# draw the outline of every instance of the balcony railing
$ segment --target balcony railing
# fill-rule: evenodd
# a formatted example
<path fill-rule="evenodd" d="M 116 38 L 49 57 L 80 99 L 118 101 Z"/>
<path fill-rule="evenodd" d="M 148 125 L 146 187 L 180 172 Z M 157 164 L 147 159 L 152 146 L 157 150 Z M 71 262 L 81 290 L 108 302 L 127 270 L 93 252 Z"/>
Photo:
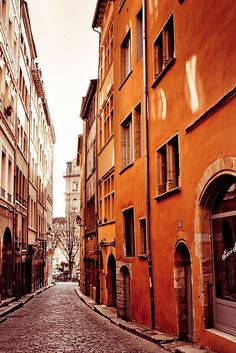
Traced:
<path fill-rule="evenodd" d="M 6 193 L 5 189 L 1 187 L 1 197 L 4 198 L 5 198 Z"/>
<path fill-rule="evenodd" d="M 27 201 L 18 193 L 16 193 L 16 200 L 25 207 L 27 206 Z"/>

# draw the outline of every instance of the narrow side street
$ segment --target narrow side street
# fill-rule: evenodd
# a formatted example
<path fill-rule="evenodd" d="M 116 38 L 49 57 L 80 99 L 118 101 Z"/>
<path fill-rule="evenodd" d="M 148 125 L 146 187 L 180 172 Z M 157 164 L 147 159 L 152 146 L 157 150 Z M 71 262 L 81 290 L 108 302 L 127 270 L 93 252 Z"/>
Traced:
<path fill-rule="evenodd" d="M 136 336 L 117 327 L 101 316 L 90 309 L 81 301 L 78 298 L 74 291 L 76 284 L 72 283 L 58 283 L 57 285 L 35 297 L 23 307 L 8 315 L 6 320 L 0 324 L 0 352 L 23 353 L 32 352 L 36 353 L 41 352 L 49 353 L 54 352 L 61 353 L 59 352 L 114 353 L 163 353 L 167 351 L 150 342 Z"/>

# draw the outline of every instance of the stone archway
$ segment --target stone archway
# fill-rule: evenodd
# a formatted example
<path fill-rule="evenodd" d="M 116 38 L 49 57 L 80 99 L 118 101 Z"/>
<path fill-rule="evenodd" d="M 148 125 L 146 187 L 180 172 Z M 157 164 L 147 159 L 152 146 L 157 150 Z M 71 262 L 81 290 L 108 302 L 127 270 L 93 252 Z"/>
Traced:
<path fill-rule="evenodd" d="M 184 242 L 180 241 L 176 246 L 174 257 L 174 282 L 175 292 L 177 307 L 177 315 L 179 335 L 180 339 L 186 339 L 193 340 L 193 317 L 192 294 L 192 274 L 190 254 L 188 248 Z"/>
<path fill-rule="evenodd" d="M 113 255 L 111 254 L 108 259 L 107 272 L 107 281 L 108 299 L 108 306 L 112 306 L 116 307 L 116 261 Z"/>
<path fill-rule="evenodd" d="M 4 299 L 12 296 L 12 292 L 13 272 L 13 244 L 12 239 L 11 232 L 9 228 L 6 228 L 3 238 L 2 257 L 2 269 L 1 290 L 1 298 Z"/>
<path fill-rule="evenodd" d="M 215 283 L 213 253 L 212 249 L 214 248 L 213 237 L 216 238 L 211 229 L 212 221 L 212 208 L 217 198 L 227 192 L 228 188 L 236 181 L 236 157 L 225 157 L 217 160 L 208 167 L 200 179 L 197 189 L 197 194 L 195 206 L 194 236 L 195 246 L 195 253 L 199 260 L 199 267 L 200 271 L 199 278 L 199 286 L 198 284 L 200 304 L 202 308 L 202 328 L 217 327 L 215 317 L 216 313 L 215 308 L 216 303 L 215 298 L 216 289 Z M 221 331 L 230 332 L 224 329 Z"/>

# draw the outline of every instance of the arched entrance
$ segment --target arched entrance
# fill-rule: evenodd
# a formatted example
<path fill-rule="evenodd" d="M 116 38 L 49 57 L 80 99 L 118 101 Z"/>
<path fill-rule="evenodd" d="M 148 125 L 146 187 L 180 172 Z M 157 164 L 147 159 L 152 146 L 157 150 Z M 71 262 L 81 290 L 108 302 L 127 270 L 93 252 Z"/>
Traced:
<path fill-rule="evenodd" d="M 13 246 L 12 241 L 11 232 L 9 228 L 6 228 L 3 238 L 2 257 L 2 272 L 1 295 L 2 299 L 7 298 L 12 296 L 12 289 L 13 269 Z"/>
<path fill-rule="evenodd" d="M 195 248 L 196 254 L 199 259 L 199 297 L 202 308 L 202 316 L 204 327 L 209 328 L 213 327 L 236 336 L 236 290 L 235 285 L 236 279 L 235 266 L 236 246 L 235 248 L 236 220 L 236 193 L 235 189 L 236 177 L 236 157 L 224 157 L 216 160 L 206 169 L 199 182 L 197 189 L 197 193 L 194 224 L 195 226 Z"/>
<path fill-rule="evenodd" d="M 187 247 L 184 242 L 179 242 L 176 247 L 175 251 L 174 260 L 174 269 L 175 291 L 177 307 L 177 313 L 179 336 L 182 339 L 186 339 L 193 340 L 193 320 L 192 297 L 192 279 L 191 262 L 190 255 L 189 251 Z"/>
<path fill-rule="evenodd" d="M 123 313 L 122 318 L 128 321 L 131 321 L 132 319 L 131 298 L 131 291 L 130 278 L 130 274 L 128 268 L 125 266 L 123 266 L 120 271 L 121 271 L 122 276 L 122 280 L 123 306 Z"/>
<path fill-rule="evenodd" d="M 111 254 L 108 259 L 107 279 L 108 298 L 108 306 L 112 306 L 116 307 L 116 262 L 114 256 Z"/>

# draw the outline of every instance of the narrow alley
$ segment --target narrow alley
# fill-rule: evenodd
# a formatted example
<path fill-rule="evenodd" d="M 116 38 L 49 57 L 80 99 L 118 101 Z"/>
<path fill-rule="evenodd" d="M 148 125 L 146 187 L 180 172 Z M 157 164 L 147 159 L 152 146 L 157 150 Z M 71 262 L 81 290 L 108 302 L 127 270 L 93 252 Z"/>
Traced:
<path fill-rule="evenodd" d="M 109 353 L 162 353 L 166 351 L 155 344 L 138 337 L 117 327 L 101 316 L 90 309 L 79 299 L 75 293 L 75 283 L 59 283 L 53 287 L 36 296 L 23 307 L 8 315 L 6 320 L 0 324 L 0 352 L 23 353 L 31 352 L 38 353 L 49 353 L 53 352 L 60 353 L 64 352 Z"/>

